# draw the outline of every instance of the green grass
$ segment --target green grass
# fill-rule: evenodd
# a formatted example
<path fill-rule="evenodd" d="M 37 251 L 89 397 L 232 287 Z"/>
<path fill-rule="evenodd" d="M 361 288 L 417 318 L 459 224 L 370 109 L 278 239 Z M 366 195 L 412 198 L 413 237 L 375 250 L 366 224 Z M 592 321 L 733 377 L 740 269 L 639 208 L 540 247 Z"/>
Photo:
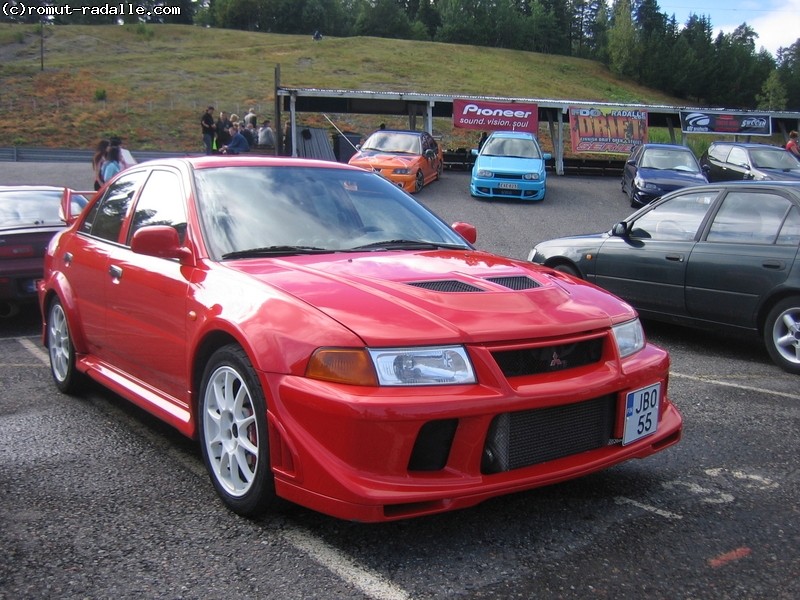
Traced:
<path fill-rule="evenodd" d="M 474 95 L 630 103 L 680 105 L 684 102 L 617 78 L 599 63 L 567 57 L 478 47 L 377 38 L 328 38 L 316 43 L 308 36 L 279 35 L 175 25 L 89 26 L 45 27 L 44 72 L 41 67 L 39 26 L 0 24 L 0 137 L 30 146 L 91 147 L 103 136 L 122 135 L 130 148 L 190 151 L 200 150 L 199 117 L 207 104 L 243 116 L 252 105 L 262 117 L 274 113 L 274 73 L 280 64 L 281 84 L 288 87 Z M 342 130 L 368 131 L 377 125 L 375 116 L 330 115 Z M 475 132 L 453 131 L 443 119 L 435 124 L 447 147 L 457 147 L 476 136 Z M 301 114 L 300 121 L 311 126 L 329 126 L 323 115 Z M 392 126 L 405 127 L 406 117 L 379 119 Z"/>

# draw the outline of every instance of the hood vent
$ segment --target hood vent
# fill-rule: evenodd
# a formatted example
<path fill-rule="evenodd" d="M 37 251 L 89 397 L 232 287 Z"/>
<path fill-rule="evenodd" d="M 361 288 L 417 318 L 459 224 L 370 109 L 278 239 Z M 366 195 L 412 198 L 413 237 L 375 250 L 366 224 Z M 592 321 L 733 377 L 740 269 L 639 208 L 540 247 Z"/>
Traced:
<path fill-rule="evenodd" d="M 518 291 L 540 287 L 539 283 L 527 276 L 508 276 L 504 277 L 497 277 L 487 278 L 486 280 L 493 283 L 513 290 Z"/>
<path fill-rule="evenodd" d="M 457 280 L 439 280 L 435 281 L 409 282 L 409 285 L 433 291 L 446 293 L 463 292 L 482 292 L 487 290 L 471 284 Z M 518 291 L 540 287 L 539 283 L 527 276 L 506 276 L 500 277 L 485 278 L 485 281 L 513 290 Z"/>
<path fill-rule="evenodd" d="M 442 280 L 438 281 L 409 282 L 410 285 L 433 291 L 444 292 L 480 292 L 485 291 L 480 288 L 458 280 Z"/>

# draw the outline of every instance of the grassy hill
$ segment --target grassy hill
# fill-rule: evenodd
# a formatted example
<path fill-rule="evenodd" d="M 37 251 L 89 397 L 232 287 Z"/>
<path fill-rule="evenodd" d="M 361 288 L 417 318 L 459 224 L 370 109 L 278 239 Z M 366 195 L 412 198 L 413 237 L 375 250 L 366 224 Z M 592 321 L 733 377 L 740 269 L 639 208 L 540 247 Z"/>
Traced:
<path fill-rule="evenodd" d="M 283 86 L 336 89 L 482 95 L 634 103 L 680 105 L 684 102 L 616 78 L 600 63 L 566 57 L 478 47 L 375 38 L 328 38 L 316 43 L 308 36 L 268 34 L 175 25 L 89 26 L 45 26 L 43 41 L 38 26 L 0 24 L 0 146 L 15 145 L 42 147 L 92 148 L 101 137 L 120 134 L 131 149 L 200 151 L 199 117 L 207 104 L 243 116 L 252 105 L 261 116 L 272 115 L 274 108 L 274 72 L 279 64 Z M 375 127 L 377 116 L 328 115 L 343 129 L 365 132 Z M 475 132 L 453 131 L 446 122 L 436 122 L 446 147 L 458 146 L 475 137 Z M 301 114 L 300 121 L 312 126 L 329 126 L 323 115 Z M 406 127 L 406 118 L 379 118 L 391 126 Z"/>

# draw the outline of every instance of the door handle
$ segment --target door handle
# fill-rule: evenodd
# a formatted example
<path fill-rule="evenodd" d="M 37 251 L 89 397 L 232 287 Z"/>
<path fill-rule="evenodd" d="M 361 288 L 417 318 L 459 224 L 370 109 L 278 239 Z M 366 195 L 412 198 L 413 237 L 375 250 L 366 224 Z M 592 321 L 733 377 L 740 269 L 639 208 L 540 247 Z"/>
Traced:
<path fill-rule="evenodd" d="M 784 261 L 776 260 L 766 260 L 761 264 L 764 268 L 776 270 L 782 270 L 786 267 Z"/>
<path fill-rule="evenodd" d="M 666 260 L 676 262 L 683 262 L 684 260 L 684 255 L 682 254 L 668 254 L 665 256 Z"/>
<path fill-rule="evenodd" d="M 119 279 L 122 277 L 123 271 L 121 267 L 115 265 L 111 265 L 108 270 L 109 275 L 113 278 L 115 279 Z"/>

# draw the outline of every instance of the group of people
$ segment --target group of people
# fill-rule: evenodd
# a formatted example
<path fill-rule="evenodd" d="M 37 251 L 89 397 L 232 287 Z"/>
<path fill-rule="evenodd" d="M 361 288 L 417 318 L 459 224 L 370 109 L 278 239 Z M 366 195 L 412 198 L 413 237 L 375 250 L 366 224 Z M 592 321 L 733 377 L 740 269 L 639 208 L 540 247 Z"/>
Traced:
<path fill-rule="evenodd" d="M 274 148 L 276 142 L 270 119 L 266 119 L 258 126 L 258 118 L 253 107 L 241 120 L 237 114 L 228 115 L 225 111 L 220 111 L 217 120 L 214 119 L 214 106 L 208 106 L 201 118 L 201 124 L 204 148 L 207 155 L 215 153 L 230 154 L 237 154 L 249 151 L 252 147 Z"/>
<path fill-rule="evenodd" d="M 94 189 L 97 190 L 108 180 L 119 172 L 137 163 L 137 162 L 129 151 L 122 146 L 122 141 L 120 137 L 115 136 L 108 139 L 100 140 L 97 145 L 92 160 L 92 165 L 94 173 Z"/>

